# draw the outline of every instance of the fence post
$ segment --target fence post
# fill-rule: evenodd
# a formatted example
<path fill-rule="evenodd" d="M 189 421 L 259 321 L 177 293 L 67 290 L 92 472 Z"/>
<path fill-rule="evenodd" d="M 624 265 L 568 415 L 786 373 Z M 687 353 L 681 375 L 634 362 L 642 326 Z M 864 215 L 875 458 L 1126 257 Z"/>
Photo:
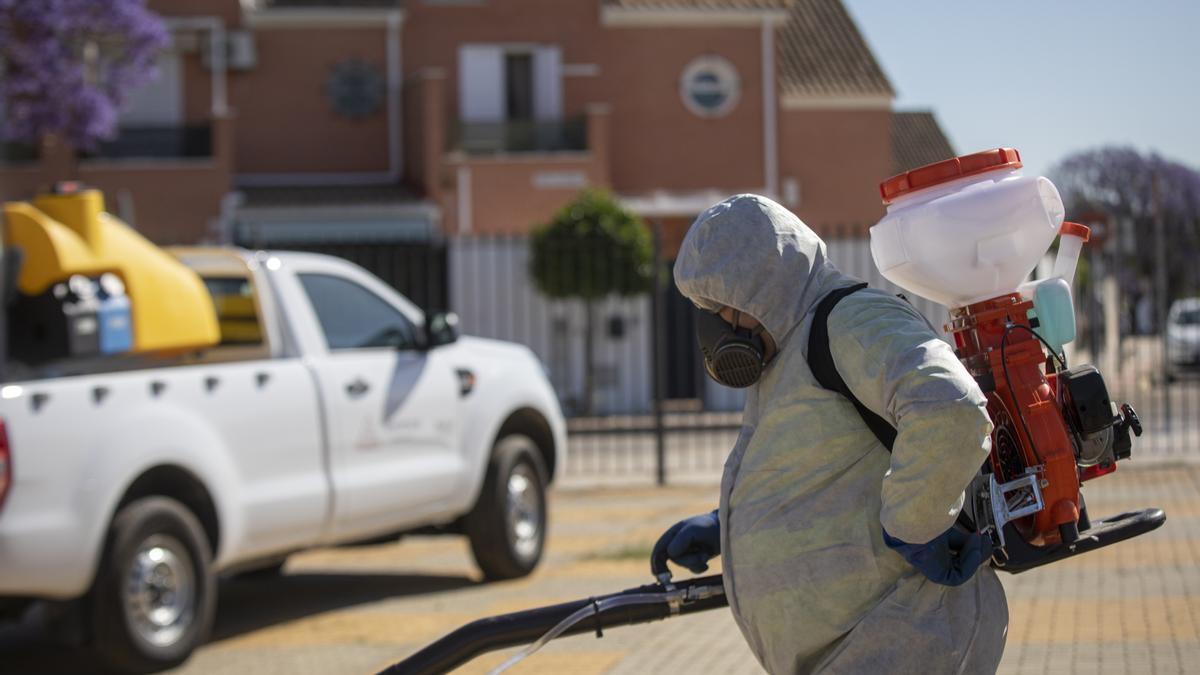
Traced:
<path fill-rule="evenodd" d="M 1157 322 L 1160 332 L 1161 351 L 1160 370 L 1163 393 L 1163 412 L 1164 430 L 1169 433 L 1172 425 L 1171 387 L 1169 378 L 1171 366 L 1170 362 L 1167 317 L 1169 306 L 1166 249 L 1166 236 L 1161 204 L 1161 187 L 1160 176 L 1156 169 L 1152 179 L 1152 205 L 1154 216 L 1155 254 L 1156 261 L 1155 284 Z"/>
<path fill-rule="evenodd" d="M 1102 266 L 1103 251 L 1097 251 L 1099 247 L 1094 245 L 1086 248 L 1088 264 L 1088 279 L 1086 293 L 1081 293 L 1083 310 L 1088 314 L 1088 347 L 1090 355 L 1090 361 L 1095 365 L 1101 365 L 1099 356 L 1100 334 L 1100 325 L 1098 319 L 1101 312 L 1097 311 L 1098 301 L 1096 297 Z"/>
<path fill-rule="evenodd" d="M 664 412 L 665 384 L 666 386 L 665 332 L 666 328 L 665 311 L 666 300 L 663 273 L 664 269 L 662 251 L 662 220 L 657 218 L 652 221 L 653 237 L 653 264 L 651 302 L 652 362 L 653 374 L 653 396 L 656 474 L 656 483 L 661 486 L 666 484 L 666 460 Z"/>

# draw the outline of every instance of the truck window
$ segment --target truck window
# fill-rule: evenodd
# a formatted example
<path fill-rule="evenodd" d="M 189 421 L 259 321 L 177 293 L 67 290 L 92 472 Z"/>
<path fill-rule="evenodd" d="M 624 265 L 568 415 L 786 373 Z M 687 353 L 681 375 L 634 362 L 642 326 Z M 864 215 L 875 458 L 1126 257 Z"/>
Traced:
<path fill-rule="evenodd" d="M 262 345 L 263 338 L 256 307 L 253 287 L 249 279 L 242 277 L 205 277 L 203 281 L 213 299 L 221 335 L 220 345 Z"/>
<path fill-rule="evenodd" d="M 1179 325 L 1200 325 L 1200 309 L 1188 309 L 1179 312 L 1177 317 L 1175 323 Z"/>
<path fill-rule="evenodd" d="M 372 292 L 353 282 L 340 277 L 318 274 L 300 274 L 299 279 L 312 305 L 331 351 L 380 347 L 412 349 L 417 347 L 415 327 L 403 314 Z"/>

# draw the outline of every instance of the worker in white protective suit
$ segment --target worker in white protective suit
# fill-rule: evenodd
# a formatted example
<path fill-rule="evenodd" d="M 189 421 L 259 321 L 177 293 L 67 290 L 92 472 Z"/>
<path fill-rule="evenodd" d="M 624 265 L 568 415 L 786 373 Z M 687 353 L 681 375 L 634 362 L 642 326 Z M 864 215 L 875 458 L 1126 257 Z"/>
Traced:
<path fill-rule="evenodd" d="M 991 427 L 982 390 L 924 318 L 902 299 L 868 288 L 842 296 L 827 317 L 828 343 L 835 367 L 853 395 L 896 430 L 891 453 L 876 437 L 849 399 L 817 384 L 805 355 L 814 309 L 827 294 L 858 284 L 828 261 L 824 242 L 789 211 L 762 196 L 738 195 L 715 205 L 697 219 L 684 240 L 673 271 L 678 288 L 706 317 L 719 318 L 728 342 L 746 348 L 752 358 L 716 361 L 711 322 L 702 315 L 698 331 L 709 376 L 735 386 L 749 385 L 741 433 L 724 467 L 719 510 L 682 521 L 664 533 L 653 553 L 702 573 L 710 557 L 722 554 L 725 589 L 738 626 L 763 667 L 771 673 L 992 673 L 999 664 L 1006 636 L 1007 608 L 1003 589 L 989 565 L 990 540 L 954 527 L 965 489 L 988 457 Z"/>

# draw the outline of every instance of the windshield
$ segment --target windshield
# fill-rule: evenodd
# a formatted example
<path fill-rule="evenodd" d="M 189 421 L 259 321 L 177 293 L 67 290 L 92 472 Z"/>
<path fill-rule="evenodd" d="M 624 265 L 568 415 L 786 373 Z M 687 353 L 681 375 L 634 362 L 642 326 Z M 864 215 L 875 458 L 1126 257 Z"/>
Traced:
<path fill-rule="evenodd" d="M 1200 307 L 1179 312 L 1175 319 L 1175 323 L 1179 325 L 1200 325 Z"/>

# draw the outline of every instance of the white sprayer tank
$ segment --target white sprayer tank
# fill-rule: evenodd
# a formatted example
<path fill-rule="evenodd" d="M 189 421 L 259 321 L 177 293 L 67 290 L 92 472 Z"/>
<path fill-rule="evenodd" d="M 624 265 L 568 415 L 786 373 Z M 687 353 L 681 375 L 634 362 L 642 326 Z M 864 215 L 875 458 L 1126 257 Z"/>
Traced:
<path fill-rule="evenodd" d="M 888 213 L 870 230 L 872 256 L 883 277 L 905 290 L 953 308 L 1016 292 L 1057 236 L 1064 218 L 1064 207 L 1056 187 L 1046 178 L 1022 175 L 1019 153 L 1013 148 L 998 148 L 925 166 L 888 179 L 879 187 Z"/>

